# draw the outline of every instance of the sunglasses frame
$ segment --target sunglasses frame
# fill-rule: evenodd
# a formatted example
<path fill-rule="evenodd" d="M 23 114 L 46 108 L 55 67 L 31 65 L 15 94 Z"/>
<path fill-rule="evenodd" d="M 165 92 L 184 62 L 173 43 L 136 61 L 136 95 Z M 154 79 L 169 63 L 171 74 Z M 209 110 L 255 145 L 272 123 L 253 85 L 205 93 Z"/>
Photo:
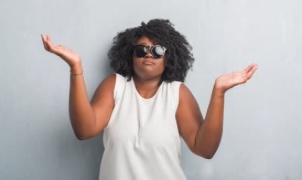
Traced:
<path fill-rule="evenodd" d="M 148 52 L 148 50 L 149 50 L 153 58 L 158 59 L 162 58 L 164 56 L 167 49 L 168 48 L 163 47 L 165 46 L 157 45 L 152 46 L 140 45 L 135 45 L 134 48 L 133 53 L 136 57 L 141 58 L 146 56 Z M 143 47 L 147 49 L 147 52 L 146 50 L 145 55 L 141 57 L 137 56 L 136 51 L 135 53 L 135 48 L 138 47 Z M 162 55 L 158 57 L 154 55 L 152 50 L 157 47 L 158 47 L 159 47 L 163 49 L 163 55 Z"/>

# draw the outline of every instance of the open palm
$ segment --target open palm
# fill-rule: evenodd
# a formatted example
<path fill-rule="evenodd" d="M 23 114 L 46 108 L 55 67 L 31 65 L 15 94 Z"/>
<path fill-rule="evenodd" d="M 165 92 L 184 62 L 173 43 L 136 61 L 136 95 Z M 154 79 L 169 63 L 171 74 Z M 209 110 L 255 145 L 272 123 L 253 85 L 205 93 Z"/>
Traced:
<path fill-rule="evenodd" d="M 258 67 L 259 66 L 255 64 L 251 64 L 245 69 L 241 71 L 234 72 L 227 74 L 223 75 L 216 79 L 216 83 L 215 84 L 216 88 L 218 88 L 224 91 L 226 91 L 231 88 L 240 84 L 244 84 L 245 83 L 251 78 Z"/>
<path fill-rule="evenodd" d="M 78 54 L 72 50 L 65 47 L 61 45 L 53 45 L 51 41 L 51 39 L 49 35 L 41 35 L 42 37 L 42 39 L 45 50 L 47 50 L 47 51 L 57 55 L 60 57 L 71 66 L 72 66 L 80 62 L 80 58 L 79 54 Z"/>

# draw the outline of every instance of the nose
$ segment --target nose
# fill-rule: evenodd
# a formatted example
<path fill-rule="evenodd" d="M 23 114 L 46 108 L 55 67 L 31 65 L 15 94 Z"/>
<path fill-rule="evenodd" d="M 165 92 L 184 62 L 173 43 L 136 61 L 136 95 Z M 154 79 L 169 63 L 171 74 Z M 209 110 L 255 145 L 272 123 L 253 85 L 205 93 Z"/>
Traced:
<path fill-rule="evenodd" d="M 152 59 L 153 56 L 151 52 L 151 47 L 149 46 L 148 45 L 145 57 L 149 57 L 150 58 L 151 57 Z"/>

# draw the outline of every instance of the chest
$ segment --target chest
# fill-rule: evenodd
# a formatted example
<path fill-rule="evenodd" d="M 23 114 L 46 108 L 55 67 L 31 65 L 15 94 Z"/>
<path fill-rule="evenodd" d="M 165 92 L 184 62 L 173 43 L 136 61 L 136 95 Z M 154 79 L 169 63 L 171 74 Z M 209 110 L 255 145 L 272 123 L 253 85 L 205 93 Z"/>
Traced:
<path fill-rule="evenodd" d="M 151 108 L 147 109 L 134 103 L 130 106 L 118 109 L 118 113 L 113 115 L 111 120 L 109 120 L 113 122 L 108 127 L 105 132 L 107 136 L 109 141 L 120 144 L 129 143 L 134 144 L 141 143 L 152 146 L 159 145 L 166 143 L 179 137 L 178 129 L 174 113 L 162 107 Z"/>

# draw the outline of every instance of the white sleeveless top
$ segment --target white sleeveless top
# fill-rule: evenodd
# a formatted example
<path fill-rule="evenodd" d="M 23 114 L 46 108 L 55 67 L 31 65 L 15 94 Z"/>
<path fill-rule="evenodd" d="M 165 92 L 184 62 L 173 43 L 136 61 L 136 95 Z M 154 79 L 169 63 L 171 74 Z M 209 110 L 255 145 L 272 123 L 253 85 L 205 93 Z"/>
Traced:
<path fill-rule="evenodd" d="M 162 83 L 154 96 L 150 99 L 146 99 L 140 96 L 136 89 L 133 78 L 129 81 L 123 76 L 116 74 L 116 81 L 114 93 L 115 106 L 108 124 L 104 131 L 103 139 L 105 150 L 102 159 L 99 180 L 185 180 L 186 178 L 180 165 L 181 141 L 176 120 L 176 110 L 178 106 L 180 82 Z"/>

